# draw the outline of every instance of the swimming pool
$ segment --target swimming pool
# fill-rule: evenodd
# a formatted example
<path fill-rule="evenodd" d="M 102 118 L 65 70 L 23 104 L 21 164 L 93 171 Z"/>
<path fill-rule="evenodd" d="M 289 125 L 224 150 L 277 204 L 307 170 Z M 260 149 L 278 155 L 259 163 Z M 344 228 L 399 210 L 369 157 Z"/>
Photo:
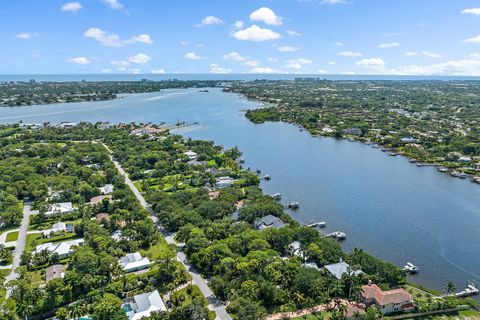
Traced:
<path fill-rule="evenodd" d="M 130 304 L 128 303 L 127 303 L 123 305 L 123 308 L 126 313 L 127 311 L 127 313 L 132 311 L 133 310 Z"/>

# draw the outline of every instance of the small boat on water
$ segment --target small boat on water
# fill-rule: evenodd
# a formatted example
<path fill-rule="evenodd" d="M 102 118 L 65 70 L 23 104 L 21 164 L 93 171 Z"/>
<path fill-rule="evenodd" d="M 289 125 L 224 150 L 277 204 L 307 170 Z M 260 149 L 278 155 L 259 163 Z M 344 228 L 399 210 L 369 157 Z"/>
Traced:
<path fill-rule="evenodd" d="M 437 171 L 444 173 L 448 172 L 448 169 L 447 168 L 442 166 L 438 166 L 437 169 Z"/>
<path fill-rule="evenodd" d="M 306 225 L 306 227 L 315 228 L 322 228 L 326 227 L 326 222 L 322 221 L 323 222 L 310 222 L 310 223 Z"/>
<path fill-rule="evenodd" d="M 238 161 L 240 162 L 238 163 L 244 163 L 245 161 L 246 160 L 242 157 L 241 158 L 240 157 Z"/>
<path fill-rule="evenodd" d="M 409 159 L 409 162 L 412 163 L 416 163 L 417 161 L 417 159 Z"/>
<path fill-rule="evenodd" d="M 419 267 L 409 262 L 407 262 L 407 264 L 403 267 L 403 271 L 404 271 L 411 274 L 418 273 L 419 271 Z"/>
<path fill-rule="evenodd" d="M 268 174 L 266 174 L 263 178 L 263 179 L 268 181 L 271 180 L 271 176 Z"/>
<path fill-rule="evenodd" d="M 331 237 L 337 240 L 345 240 L 346 238 L 346 233 L 340 231 L 336 231 L 332 233 L 331 233 L 326 236 Z"/>
<path fill-rule="evenodd" d="M 398 156 L 399 154 L 395 152 L 390 152 L 389 155 L 392 156 Z"/>
<path fill-rule="evenodd" d="M 471 179 L 471 181 L 475 183 L 480 184 L 480 176 L 473 176 Z"/>
<path fill-rule="evenodd" d="M 276 193 L 272 195 L 273 198 L 278 201 L 281 200 L 282 195 L 280 193 Z"/>
<path fill-rule="evenodd" d="M 480 290 L 478 289 L 476 285 L 472 284 L 467 284 L 467 287 L 463 290 L 459 292 L 454 294 L 454 296 L 459 297 L 465 297 L 479 294 Z"/>
<path fill-rule="evenodd" d="M 288 208 L 293 209 L 298 209 L 299 207 L 299 202 L 295 201 L 291 202 L 287 205 Z"/>
<path fill-rule="evenodd" d="M 463 179 L 464 179 L 468 176 L 463 172 L 460 172 L 456 170 L 452 170 L 454 171 L 451 171 L 450 175 L 453 177 L 457 177 Z"/>

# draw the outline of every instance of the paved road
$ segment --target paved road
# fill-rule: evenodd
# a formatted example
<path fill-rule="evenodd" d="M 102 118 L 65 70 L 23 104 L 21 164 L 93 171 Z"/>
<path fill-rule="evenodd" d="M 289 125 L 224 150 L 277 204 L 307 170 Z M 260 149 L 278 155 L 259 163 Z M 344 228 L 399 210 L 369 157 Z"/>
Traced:
<path fill-rule="evenodd" d="M 202 293 L 207 299 L 209 303 L 208 308 L 216 313 L 217 319 L 224 320 L 232 320 L 225 308 L 215 297 L 212 291 L 208 286 L 207 282 L 189 263 L 186 256 L 183 252 L 179 251 L 177 254 L 177 260 L 181 262 L 192 278 L 194 283 L 197 285 Z M 153 215 L 153 212 L 148 204 L 137 188 L 135 186 L 128 176 L 128 175 L 117 161 L 113 159 L 112 152 L 108 146 L 102 143 L 102 144 L 110 154 L 110 157 L 115 166 L 120 173 L 125 178 L 125 182 L 129 187 L 143 207 L 151 213 L 151 218 L 156 224 L 165 236 L 167 243 L 178 245 L 171 235 L 166 235 L 164 230 L 159 223 L 157 217 Z"/>
<path fill-rule="evenodd" d="M 20 227 L 17 241 L 15 251 L 14 249 L 14 254 L 11 273 L 7 276 L 5 280 L 6 285 L 9 281 L 17 279 L 19 275 L 16 270 L 20 265 L 20 258 L 25 249 L 26 239 L 30 220 L 30 216 L 32 215 L 31 207 L 31 203 L 25 203 L 23 210 L 23 216 Z M 11 292 L 11 288 L 7 288 L 6 297 L 10 297 L 9 296 Z"/>

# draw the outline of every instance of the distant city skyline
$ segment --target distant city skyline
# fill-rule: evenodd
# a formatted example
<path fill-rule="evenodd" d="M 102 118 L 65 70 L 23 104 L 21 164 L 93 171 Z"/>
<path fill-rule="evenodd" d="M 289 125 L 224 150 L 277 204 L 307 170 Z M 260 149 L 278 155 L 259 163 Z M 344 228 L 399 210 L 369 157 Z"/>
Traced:
<path fill-rule="evenodd" d="M 213 73 L 296 74 L 435 75 L 480 76 L 480 1 L 424 0 L 383 1 L 379 0 L 248 0 L 243 1 L 207 0 L 148 1 L 144 0 L 91 0 L 65 1 L 5 0 L 0 5 L 0 42 L 0 74 L 111 74 Z"/>

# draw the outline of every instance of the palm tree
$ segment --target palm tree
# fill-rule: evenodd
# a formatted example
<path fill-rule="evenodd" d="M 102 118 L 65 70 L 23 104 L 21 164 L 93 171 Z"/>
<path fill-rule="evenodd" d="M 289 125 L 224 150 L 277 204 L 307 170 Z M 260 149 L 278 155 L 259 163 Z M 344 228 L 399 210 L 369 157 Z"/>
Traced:
<path fill-rule="evenodd" d="M 29 302 L 24 302 L 18 306 L 18 314 L 23 318 L 26 320 L 28 319 L 28 315 L 29 316 L 33 313 L 34 309 L 33 305 Z"/>
<path fill-rule="evenodd" d="M 447 294 L 445 295 L 449 295 L 455 292 L 456 290 L 456 288 L 453 282 L 449 281 L 443 287 L 443 291 Z"/>
<path fill-rule="evenodd" d="M 68 307 L 69 311 L 69 316 L 73 319 L 75 320 L 78 319 L 86 313 L 86 309 L 84 305 L 78 302 L 73 304 Z"/>

